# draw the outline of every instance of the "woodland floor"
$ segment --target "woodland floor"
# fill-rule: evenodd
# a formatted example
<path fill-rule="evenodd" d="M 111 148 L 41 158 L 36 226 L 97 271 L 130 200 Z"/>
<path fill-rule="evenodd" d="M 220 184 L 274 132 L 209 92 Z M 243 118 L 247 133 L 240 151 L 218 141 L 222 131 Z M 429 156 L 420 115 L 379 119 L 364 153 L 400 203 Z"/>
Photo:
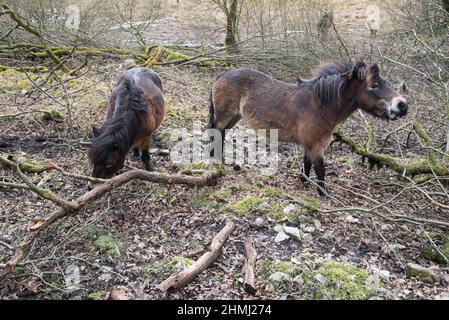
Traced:
<path fill-rule="evenodd" d="M 113 191 L 78 214 L 52 226 L 39 237 L 30 254 L 0 286 L 0 299 L 104 299 L 113 288 L 121 287 L 130 297 L 140 299 L 433 299 L 449 292 L 449 272 L 446 264 L 433 262 L 423 257 L 423 249 L 449 247 L 445 230 L 427 225 L 387 220 L 388 213 L 444 221 L 449 221 L 449 213 L 434 205 L 421 193 L 407 186 L 407 181 L 391 171 L 384 169 L 372 171 L 344 146 L 333 144 L 326 153 L 327 179 L 332 199 L 318 198 L 314 187 L 305 188 L 299 181 L 298 171 L 301 166 L 302 148 L 285 144 L 280 147 L 279 172 L 272 177 L 261 176 L 256 167 L 244 166 L 240 172 L 227 165 L 225 174 L 214 187 L 195 188 L 140 182 L 134 182 Z M 38 95 L 25 75 L 10 70 L 0 73 L 0 116 L 11 115 L 30 110 L 57 110 L 66 116 L 63 122 L 45 121 L 39 111 L 10 118 L 0 118 L 0 151 L 41 163 L 56 163 L 69 172 L 89 175 L 91 169 L 86 158 L 92 125 L 100 125 L 104 118 L 106 102 L 119 74 L 128 67 L 123 61 L 108 61 L 91 62 L 85 76 L 64 83 L 69 96 L 70 111 L 62 107 L 51 98 Z M 207 121 L 209 91 L 217 71 L 185 66 L 180 68 L 160 67 L 156 69 L 163 81 L 166 106 L 166 119 L 153 139 L 153 147 L 171 149 L 170 133 L 173 128 L 191 128 L 193 120 Z M 0 188 L 0 264 L 4 263 L 29 226 L 50 212 L 54 206 L 29 192 Z M 224 246 L 223 253 L 214 264 L 182 290 L 167 294 L 159 292 L 156 285 L 198 257 L 184 258 L 191 252 L 204 247 L 224 225 L 228 216 L 236 221 L 236 228 Z M 156 43 L 201 42 L 201 36 L 197 36 L 200 23 L 192 30 L 185 26 L 198 17 L 184 18 L 192 4 L 183 4 L 177 13 L 174 1 L 168 19 L 155 26 Z M 86 183 L 50 172 L 28 176 L 39 186 L 50 189 L 66 199 L 73 199 L 87 192 Z M 258 256 L 256 270 L 257 295 L 251 297 L 243 289 L 243 242 L 253 236 Z M 432 268 L 441 276 L 441 283 L 430 284 L 405 276 L 405 265 L 412 262 Z M 343 126 L 343 131 L 361 143 L 367 139 L 365 120 L 356 112 Z M 186 167 L 174 165 L 167 156 L 152 156 L 155 171 L 176 173 Z M 276 244 L 277 226 L 284 224 L 300 229 L 300 240 L 290 239 Z M 388 123 L 366 117 L 380 137 L 402 125 L 401 121 Z M 403 155 L 410 159 L 422 157 L 423 151 L 417 139 L 411 139 Z M 74 266 L 79 267 L 81 283 L 77 291 L 67 288 L 66 278 Z M 414 96 L 411 105 L 420 105 L 426 93 L 423 88 L 411 87 Z M 347 208 L 373 208 L 376 200 L 390 210 L 356 211 Z M 0 168 L 0 180 L 9 181 L 13 174 L 9 169 Z M 59 85 L 49 92 L 60 102 L 64 92 Z M 395 150 L 397 141 L 389 140 L 383 151 Z M 128 156 L 127 165 L 140 168 Z M 31 75 L 32 80 L 41 80 L 44 76 Z M 418 107 L 411 117 L 421 117 Z M 324 213 L 325 209 L 335 209 L 334 213 Z M 310 66 L 297 66 L 305 70 Z"/>
<path fill-rule="evenodd" d="M 329 188 L 335 200 L 318 198 L 315 189 L 303 187 L 298 178 L 302 148 L 291 145 L 281 145 L 279 172 L 274 177 L 262 178 L 253 167 L 244 166 L 240 172 L 226 166 L 226 174 L 214 187 L 196 188 L 134 182 L 113 191 L 74 217 L 66 219 L 47 230 L 35 244 L 31 254 L 0 287 L 0 298 L 103 299 L 112 288 L 121 287 L 133 298 L 167 299 L 309 299 L 338 298 L 365 299 L 371 298 L 430 299 L 448 290 L 448 268 L 422 258 L 421 251 L 429 242 L 425 232 L 445 233 L 441 230 L 405 222 L 391 222 L 374 213 L 343 210 L 332 213 L 320 213 L 319 208 L 372 207 L 372 203 L 365 196 L 386 204 L 403 189 L 404 182 L 396 174 L 384 169 L 372 171 L 344 146 L 333 144 L 326 155 Z M 43 163 L 57 163 L 70 172 L 90 175 L 90 168 L 86 156 L 91 126 L 102 124 L 108 95 L 124 65 L 115 60 L 92 66 L 87 74 L 66 84 L 71 99 L 76 99 L 71 109 L 73 126 L 71 130 L 67 116 L 62 123 L 44 121 L 38 112 L 0 121 L 0 151 Z M 170 148 L 169 135 L 171 129 L 191 126 L 192 120 L 201 120 L 205 126 L 207 118 L 208 91 L 214 79 L 214 73 L 193 67 L 173 68 L 157 68 L 164 84 L 167 109 L 166 119 L 153 140 L 153 147 Z M 26 191 L 0 189 L 0 259 L 0 263 L 13 253 L 5 244 L 12 246 L 33 222 L 51 211 L 51 204 Z M 178 292 L 162 294 L 155 287 L 189 260 L 181 258 L 207 244 L 223 226 L 226 216 L 236 220 L 236 228 L 226 243 L 222 254 L 214 264 L 186 287 Z M 392 212 L 417 217 L 448 221 L 448 213 L 431 205 L 422 205 L 428 200 L 418 192 L 406 189 L 388 205 Z M 1 74 L 0 114 L 14 114 L 24 109 L 17 110 L 14 101 L 24 100 L 31 84 L 20 74 L 7 71 Z M 34 182 L 57 193 L 65 198 L 73 199 L 88 191 L 84 183 L 50 172 L 30 176 Z M 257 294 L 253 297 L 243 291 L 243 240 L 253 236 L 258 257 L 256 269 Z M 436 268 L 444 280 L 439 284 L 427 284 L 418 279 L 405 277 L 404 267 L 409 261 Z M 353 137 L 365 141 L 366 134 L 361 116 L 355 113 L 342 128 Z M 290 239 L 280 243 L 274 241 L 277 233 L 274 229 L 279 223 L 300 229 L 301 241 Z M 72 291 L 66 288 L 65 275 L 69 266 L 79 266 L 81 274 L 80 290 Z M 175 173 L 184 168 L 172 164 L 166 156 L 153 156 L 153 163 L 157 171 Z M 53 101 L 47 98 L 34 101 L 31 108 L 39 110 L 56 109 L 68 114 Z M 401 125 L 368 118 L 370 123 L 378 130 Z M 308 204 L 284 211 L 292 202 L 294 197 Z M 12 176 L 12 171 L 0 169 L 0 180 Z M 282 272 L 282 280 L 274 279 L 276 272 Z M 127 159 L 129 165 L 141 167 Z"/>

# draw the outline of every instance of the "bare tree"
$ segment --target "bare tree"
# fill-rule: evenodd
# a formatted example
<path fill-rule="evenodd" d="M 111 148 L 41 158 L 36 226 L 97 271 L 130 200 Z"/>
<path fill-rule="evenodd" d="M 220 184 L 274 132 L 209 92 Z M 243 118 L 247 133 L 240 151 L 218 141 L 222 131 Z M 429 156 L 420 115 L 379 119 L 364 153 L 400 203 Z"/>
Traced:
<path fill-rule="evenodd" d="M 226 18 L 226 33 L 225 44 L 229 47 L 233 47 L 240 41 L 239 24 L 240 15 L 244 0 L 211 0 L 224 14 Z"/>
<path fill-rule="evenodd" d="M 153 23 L 161 16 L 163 8 L 163 2 L 160 0 L 149 0 L 142 2 L 135 0 L 127 0 L 115 3 L 115 12 L 114 16 L 117 17 L 117 22 L 121 30 L 132 35 L 140 48 L 145 49 L 146 45 L 145 34 Z"/>
<path fill-rule="evenodd" d="M 318 23 L 317 27 L 319 34 L 324 41 L 327 37 L 329 31 L 332 26 L 333 20 L 333 12 L 331 11 L 325 11 L 322 15 Z"/>

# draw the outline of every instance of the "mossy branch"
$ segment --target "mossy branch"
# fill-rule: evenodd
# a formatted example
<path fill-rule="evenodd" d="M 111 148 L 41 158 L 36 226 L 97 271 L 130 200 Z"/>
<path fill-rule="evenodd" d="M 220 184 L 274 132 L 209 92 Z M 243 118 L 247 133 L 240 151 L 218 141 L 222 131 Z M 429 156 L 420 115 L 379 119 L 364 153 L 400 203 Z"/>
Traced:
<path fill-rule="evenodd" d="M 413 129 L 424 143 L 426 147 L 430 162 L 435 165 L 437 164 L 437 158 L 435 153 L 433 149 L 433 142 L 427 133 L 425 132 L 420 124 L 414 123 L 413 125 Z"/>
<path fill-rule="evenodd" d="M 158 65 L 162 66 L 165 65 L 180 65 L 192 63 L 200 66 L 209 67 L 216 65 L 223 66 L 227 64 L 225 60 L 219 60 L 210 58 L 206 58 L 219 50 L 212 53 L 205 53 L 199 54 L 192 56 L 169 49 L 163 46 L 152 46 L 146 50 L 149 57 L 144 65 L 151 67 Z"/>
<path fill-rule="evenodd" d="M 48 228 L 52 224 L 61 219 L 78 213 L 89 204 L 105 195 L 112 190 L 128 183 L 134 180 L 140 180 L 174 185 L 175 184 L 188 185 L 197 187 L 202 186 L 213 185 L 221 175 L 218 170 L 214 170 L 206 172 L 201 176 L 168 175 L 163 173 L 151 172 L 140 170 L 134 170 L 124 173 L 106 181 L 102 185 L 72 201 L 70 201 L 60 198 L 49 190 L 42 189 L 33 184 L 22 172 L 19 165 L 14 161 L 5 157 L 0 156 L 0 164 L 15 168 L 19 176 L 24 182 L 27 188 L 37 194 L 41 197 L 50 201 L 60 207 L 47 216 L 37 221 L 29 230 L 28 234 L 17 249 L 15 253 L 0 270 L 0 282 L 13 271 L 17 264 L 25 258 L 29 253 L 33 243 L 41 232 Z M 15 186 L 9 183 L 5 186 L 9 188 Z M 14 185 L 23 189 L 25 185 Z"/>
<path fill-rule="evenodd" d="M 48 67 L 44 66 L 30 66 L 14 67 L 10 66 L 0 65 L 0 72 L 6 71 L 9 70 L 13 70 L 19 72 L 21 72 L 25 71 L 35 73 L 40 72 L 44 72 L 49 70 Z"/>
<path fill-rule="evenodd" d="M 41 45 L 43 46 L 44 50 L 52 60 L 58 67 L 58 68 L 65 73 L 70 73 L 70 69 L 56 56 L 51 48 L 47 43 L 45 39 L 38 29 L 33 26 L 26 20 L 22 18 L 16 13 L 6 4 L 0 4 L 1 14 L 8 14 L 12 20 L 14 20 L 17 24 L 17 26 L 27 31 L 38 38 Z"/>
<path fill-rule="evenodd" d="M 52 168 L 51 167 L 50 165 L 45 165 L 34 162 L 29 161 L 25 161 L 18 163 L 14 162 L 12 158 L 10 157 L 6 157 L 0 156 L 0 164 L 4 165 L 5 166 L 14 168 L 18 166 L 22 172 L 30 173 L 32 174 L 37 173 L 41 173 L 45 171 L 47 171 Z"/>
<path fill-rule="evenodd" d="M 0 163 L 15 169 L 18 175 L 29 189 L 41 197 L 50 201 L 62 207 L 72 208 L 76 208 L 77 204 L 66 200 L 61 198 L 51 191 L 46 189 L 41 188 L 32 183 L 30 179 L 22 172 L 22 168 L 29 172 L 41 172 L 45 169 L 41 166 L 36 166 L 29 163 L 22 163 L 20 164 L 6 158 L 0 156 Z"/>
<path fill-rule="evenodd" d="M 228 61 L 224 59 L 218 59 L 210 56 L 222 50 L 194 55 L 188 55 L 168 48 L 164 46 L 156 46 L 146 47 L 143 52 L 120 48 L 108 48 L 82 47 L 72 48 L 65 46 L 56 46 L 46 47 L 43 43 L 36 44 L 25 42 L 21 42 L 9 45 L 0 45 L 0 52 L 4 52 L 7 54 L 10 52 L 19 52 L 27 57 L 31 59 L 36 58 L 50 58 L 55 62 L 54 57 L 56 57 L 61 64 L 60 58 L 69 55 L 90 57 L 94 56 L 107 57 L 131 58 L 136 60 L 137 64 L 143 65 L 149 67 L 169 65 L 177 65 L 194 64 L 202 67 L 225 66 L 229 65 Z M 12 68 L 4 66 L 3 69 Z"/>
<path fill-rule="evenodd" d="M 340 129 L 333 133 L 336 141 L 346 145 L 351 149 L 351 151 L 359 155 L 364 159 L 368 159 L 368 161 L 378 167 L 386 167 L 402 175 L 413 177 L 420 175 L 431 175 L 435 174 L 438 176 L 449 176 L 449 169 L 441 163 L 437 161 L 430 160 L 432 159 L 411 161 L 407 163 L 404 162 L 400 159 L 394 157 L 369 150 L 360 144 L 354 141 L 343 133 Z"/>
<path fill-rule="evenodd" d="M 374 131 L 372 127 L 370 126 L 368 126 L 368 139 L 366 144 L 366 148 L 369 149 L 370 149 L 375 146 L 376 142 L 376 139 Z"/>

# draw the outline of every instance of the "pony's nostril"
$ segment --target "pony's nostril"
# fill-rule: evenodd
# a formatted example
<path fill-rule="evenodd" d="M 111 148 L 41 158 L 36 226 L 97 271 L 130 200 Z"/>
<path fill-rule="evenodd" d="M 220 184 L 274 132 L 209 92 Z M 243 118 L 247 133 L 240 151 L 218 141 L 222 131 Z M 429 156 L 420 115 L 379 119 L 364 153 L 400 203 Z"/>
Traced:
<path fill-rule="evenodd" d="M 408 109 L 408 107 L 407 103 L 403 102 L 400 102 L 398 105 L 398 109 L 402 112 L 400 113 L 405 113 L 403 114 L 407 113 Z"/>

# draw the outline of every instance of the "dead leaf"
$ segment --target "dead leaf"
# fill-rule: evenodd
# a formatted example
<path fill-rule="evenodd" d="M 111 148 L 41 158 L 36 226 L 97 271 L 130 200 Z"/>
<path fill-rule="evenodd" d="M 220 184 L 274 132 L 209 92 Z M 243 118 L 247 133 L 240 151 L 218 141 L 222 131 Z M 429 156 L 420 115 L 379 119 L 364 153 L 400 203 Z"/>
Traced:
<path fill-rule="evenodd" d="M 44 224 L 45 220 L 40 220 L 38 221 L 37 221 L 34 225 L 30 227 L 30 230 L 36 230 L 38 229 Z"/>

